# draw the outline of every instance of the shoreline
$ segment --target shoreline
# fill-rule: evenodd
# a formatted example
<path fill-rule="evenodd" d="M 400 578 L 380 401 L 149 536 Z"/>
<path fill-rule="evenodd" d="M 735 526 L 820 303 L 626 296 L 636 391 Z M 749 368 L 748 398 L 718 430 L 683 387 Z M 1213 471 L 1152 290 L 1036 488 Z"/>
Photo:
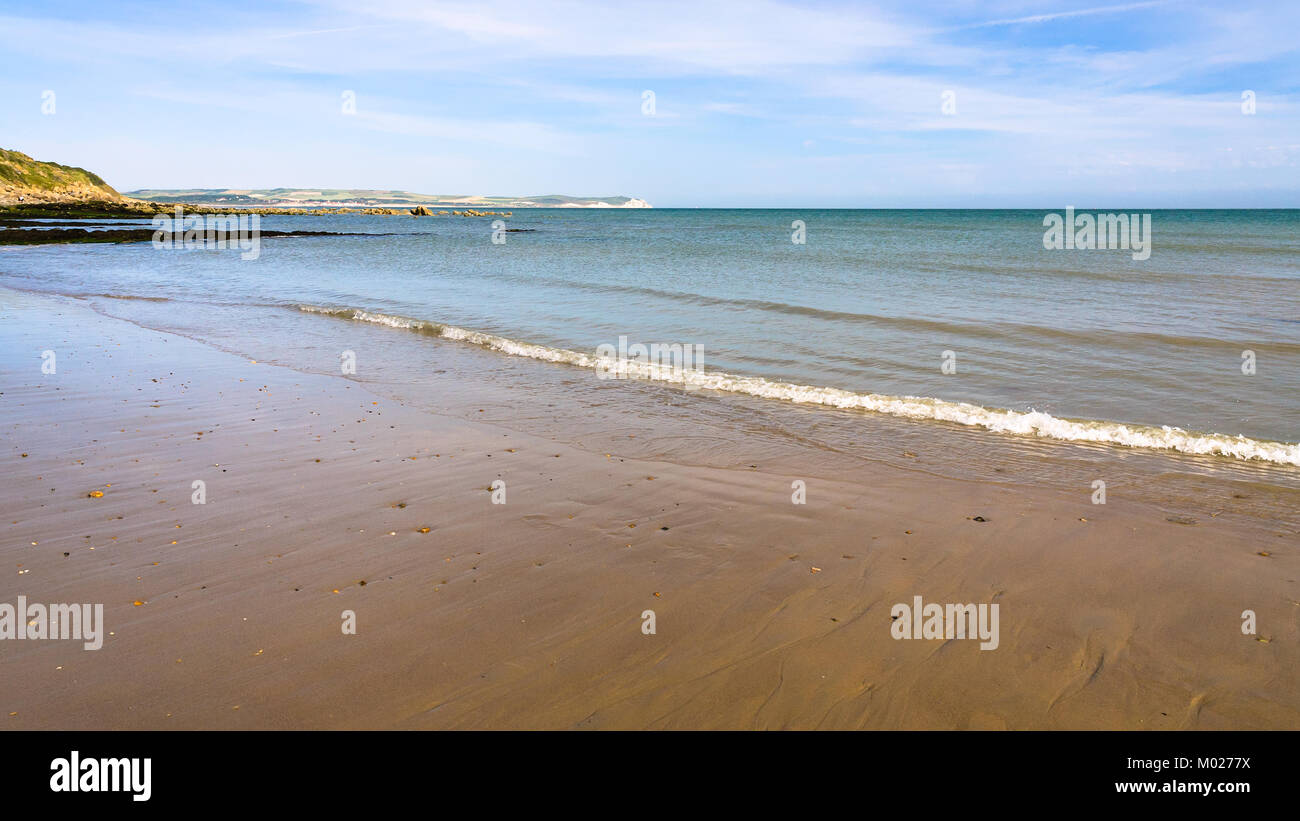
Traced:
<path fill-rule="evenodd" d="M 892 395 L 813 384 L 786 382 L 751 373 L 738 374 L 720 370 L 685 370 L 679 378 L 667 379 L 653 374 L 667 373 L 666 366 L 629 361 L 624 365 L 603 356 L 451 325 L 441 321 L 388 314 L 361 308 L 291 303 L 265 303 L 245 307 L 271 310 L 281 321 L 297 313 L 333 320 L 352 327 L 339 328 L 339 338 L 349 338 L 374 329 L 420 339 L 445 339 L 456 345 L 482 349 L 499 355 L 590 372 L 623 367 L 635 375 L 621 382 L 631 385 L 656 385 L 680 393 L 684 384 L 714 398 L 748 397 L 791 407 L 805 407 L 816 413 L 846 412 L 870 421 L 892 418 L 953 429 L 967 429 L 1000 437 L 1004 447 L 1023 446 L 1030 442 L 1071 447 L 1097 447 L 1121 459 L 1130 454 L 1137 460 L 1169 458 L 1167 469 L 1179 472 L 1193 468 L 1210 474 L 1245 470 L 1236 480 L 1276 483 L 1281 488 L 1300 491 L 1300 443 L 1141 421 L 1050 414 L 1030 408 L 1022 410 L 926 395 Z M 95 312 L 163 333 L 176 333 L 204 344 L 212 344 L 211 334 L 197 328 L 183 330 L 157 317 L 134 318 L 112 310 L 112 306 L 141 302 L 170 303 L 187 310 L 203 311 L 219 304 L 181 298 L 110 293 L 58 293 L 7 283 L 0 289 L 55 298 L 91 301 Z M 273 231 L 262 234 L 285 238 L 407 236 L 403 234 Z M 244 356 L 247 343 L 215 346 L 228 353 Z M 314 370 L 292 358 L 278 362 L 296 370 Z M 374 390 L 383 390 L 382 380 L 371 383 Z"/>
<path fill-rule="evenodd" d="M 509 398 L 457 359 L 440 381 L 460 388 L 443 414 L 391 399 L 353 380 L 255 363 L 198 342 L 106 317 L 75 301 L 19 293 L 2 296 L 6 346 L 33 354 L 5 363 L 3 396 L 9 477 L 0 498 L 9 573 L 0 601 L 104 602 L 108 635 L 97 652 L 72 642 L 0 642 L 9 728 L 850 728 L 1300 728 L 1300 687 L 1287 672 L 1297 664 L 1295 540 L 1264 521 L 1229 515 L 1182 524 L 1168 507 L 1124 501 L 1094 506 L 1083 493 L 936 476 L 881 463 L 848 467 L 796 446 L 751 468 L 685 464 L 638 454 L 641 440 L 598 454 L 614 438 L 585 435 L 580 416 L 568 424 L 587 449 L 471 414 Z M 981 652 L 975 642 L 892 639 L 890 609 L 919 595 L 927 601 L 1000 604 L 999 649 Z M 59 374 L 42 378 L 38 353 L 59 349 Z M 1259 636 L 1241 634 L 1242 610 L 1258 612 Z M 195 479 L 207 481 L 207 504 L 190 503 Z M 687 403 L 670 407 L 678 425 L 699 412 Z M 339 631 L 345 608 L 357 615 L 356 636 Z M 489 485 L 505 480 L 506 503 L 493 506 Z M 794 481 L 806 481 L 806 505 L 790 502 Z M 646 609 L 656 610 L 657 633 L 640 631 Z M 759 441 L 737 432 L 739 453 Z"/>
<path fill-rule="evenodd" d="M 1033 410 L 1021 411 L 929 396 L 902 396 L 856 391 L 829 386 L 775 381 L 762 376 L 701 369 L 683 368 L 675 377 L 669 365 L 626 359 L 625 336 L 618 357 L 608 356 L 536 344 L 425 319 L 389 315 L 360 308 L 301 305 L 293 306 L 301 312 L 354 322 L 368 323 L 430 336 L 438 336 L 514 356 L 612 373 L 621 368 L 643 381 L 681 383 L 692 389 L 741 394 L 793 404 L 872 413 L 924 422 L 945 422 L 999 434 L 1026 436 L 1076 444 L 1094 444 L 1154 452 L 1170 452 L 1194 456 L 1223 457 L 1247 463 L 1300 467 L 1300 443 L 1251 438 L 1244 435 L 1182 429 L 1166 425 L 1057 416 Z"/>

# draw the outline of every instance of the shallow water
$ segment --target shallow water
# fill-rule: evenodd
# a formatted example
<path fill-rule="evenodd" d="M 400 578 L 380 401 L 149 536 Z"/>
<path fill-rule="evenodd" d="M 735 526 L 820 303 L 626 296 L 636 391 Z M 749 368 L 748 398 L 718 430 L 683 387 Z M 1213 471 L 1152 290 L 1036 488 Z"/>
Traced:
<path fill-rule="evenodd" d="M 1154 211 L 1150 259 L 1136 260 L 1128 250 L 1050 250 L 1043 248 L 1043 211 L 573 210 L 516 211 L 508 227 L 534 229 L 493 243 L 492 218 L 423 218 L 346 215 L 263 217 L 261 228 L 370 232 L 387 236 L 265 238 L 258 259 L 242 260 L 237 251 L 157 250 L 147 243 L 9 248 L 0 258 L 0 281 L 14 287 L 74 295 L 110 295 L 105 311 L 237 346 L 240 335 L 292 348 L 302 307 L 362 309 L 343 316 L 475 342 L 494 350 L 590 365 L 598 346 L 620 341 L 702 345 L 704 373 L 691 377 L 710 390 L 935 420 L 1013 439 L 1109 442 L 1292 466 L 1300 458 L 1300 211 Z M 365 379 L 395 378 L 403 364 L 370 358 Z M 796 219 L 806 225 L 806 245 L 791 242 Z M 1257 372 L 1243 373 L 1243 351 L 1253 351 Z M 335 316 L 312 316 L 311 322 L 354 325 Z M 946 355 L 956 372 L 942 372 Z"/>

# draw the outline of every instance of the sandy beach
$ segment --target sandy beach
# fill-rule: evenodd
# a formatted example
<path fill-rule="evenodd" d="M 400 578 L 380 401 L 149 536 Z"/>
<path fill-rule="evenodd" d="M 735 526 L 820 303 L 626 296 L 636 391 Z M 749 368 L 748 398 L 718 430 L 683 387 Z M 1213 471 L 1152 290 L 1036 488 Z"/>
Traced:
<path fill-rule="evenodd" d="M 392 400 L 353 380 L 273 366 L 95 313 L 82 301 L 5 291 L 1 303 L 3 461 L 0 601 L 103 602 L 107 634 L 99 651 L 71 641 L 5 641 L 0 672 L 3 718 L 8 729 L 497 728 L 1300 729 L 1297 534 L 1274 521 L 1135 503 L 1092 504 L 1087 493 L 949 478 L 881 463 L 828 467 L 819 452 L 791 449 L 756 466 L 707 467 L 630 455 L 613 446 L 584 447 L 580 420 L 563 443 L 503 424 L 432 412 Z M 891 636 L 891 608 L 914 598 L 1000 605 L 1000 640 L 994 651 L 969 640 L 897 640 Z M 488 392 L 465 370 L 452 375 L 462 405 Z M 57 351 L 57 374 L 41 374 L 45 349 Z M 1242 633 L 1243 610 L 1257 613 L 1258 635 Z M 794 481 L 806 484 L 806 504 L 792 504 Z M 355 635 L 343 633 L 344 610 L 355 613 Z M 195 480 L 204 482 L 205 504 L 193 503 Z M 646 610 L 654 611 L 655 633 L 642 632 Z M 504 503 L 494 503 L 494 481 L 504 480 Z"/>

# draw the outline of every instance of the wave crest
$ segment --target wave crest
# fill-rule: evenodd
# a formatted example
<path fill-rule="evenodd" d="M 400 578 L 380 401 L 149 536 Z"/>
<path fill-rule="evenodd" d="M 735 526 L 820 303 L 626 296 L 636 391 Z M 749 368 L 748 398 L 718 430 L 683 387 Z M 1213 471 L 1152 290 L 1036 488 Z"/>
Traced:
<path fill-rule="evenodd" d="M 525 342 L 430 321 L 367 311 L 362 309 L 298 305 L 300 311 L 386 326 L 469 343 L 508 354 L 581 367 L 612 369 L 633 378 L 675 381 L 693 387 L 803 404 L 817 404 L 843 409 L 857 409 L 912 419 L 944 421 L 1008 434 L 1029 435 L 1065 441 L 1095 443 L 1173 451 L 1196 455 L 1214 455 L 1300 467 L 1300 444 L 1256 440 L 1242 435 L 1191 432 L 1173 426 L 1156 426 L 1063 418 L 1036 411 L 1021 412 L 935 398 L 859 393 L 842 389 L 771 381 L 761 377 L 736 375 L 720 371 L 679 370 L 654 362 L 620 362 L 611 358 Z"/>

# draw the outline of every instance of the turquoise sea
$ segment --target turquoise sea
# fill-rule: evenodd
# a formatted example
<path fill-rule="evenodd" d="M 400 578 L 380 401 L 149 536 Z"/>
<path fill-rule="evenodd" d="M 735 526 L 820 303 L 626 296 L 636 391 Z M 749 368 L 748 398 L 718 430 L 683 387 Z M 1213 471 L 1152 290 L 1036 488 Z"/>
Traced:
<path fill-rule="evenodd" d="M 803 210 L 556 209 L 517 211 L 494 232 L 493 218 L 336 215 L 261 217 L 262 230 L 342 231 L 353 235 L 262 238 L 257 259 L 244 260 L 238 250 L 158 249 L 149 243 L 23 247 L 0 250 L 0 286 L 87 298 L 104 312 L 299 367 L 338 373 L 343 350 L 355 353 L 358 378 L 420 398 L 420 357 L 458 345 L 502 358 L 486 370 L 515 389 L 552 382 L 556 397 L 606 396 L 591 367 L 599 346 L 626 341 L 701 346 L 704 372 L 692 374 L 691 402 L 713 397 L 725 407 L 768 408 L 760 424 L 809 431 L 836 422 L 820 441 L 841 451 L 871 436 L 854 437 L 852 426 L 906 422 L 903 431 L 931 425 L 977 434 L 1013 452 L 1050 442 L 1212 460 L 1206 464 L 1276 468 L 1272 475 L 1289 484 L 1300 467 L 1300 210 L 1125 211 L 1151 214 L 1150 257 L 1136 260 L 1128 250 L 1045 249 L 1044 217 L 1040 210 Z M 543 360 L 545 366 L 506 365 L 507 359 Z M 1120 213 L 1120 208 L 1078 208 L 1077 213 Z"/>

